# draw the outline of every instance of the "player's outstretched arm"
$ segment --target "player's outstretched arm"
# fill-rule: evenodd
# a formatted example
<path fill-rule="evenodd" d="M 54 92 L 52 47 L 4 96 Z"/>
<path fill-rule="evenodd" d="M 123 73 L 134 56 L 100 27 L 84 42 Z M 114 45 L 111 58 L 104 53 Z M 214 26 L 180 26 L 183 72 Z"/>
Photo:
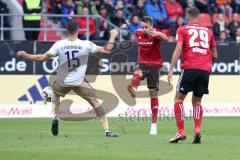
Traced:
<path fill-rule="evenodd" d="M 47 61 L 51 56 L 47 53 L 43 54 L 39 54 L 35 55 L 29 54 L 27 52 L 23 51 L 19 51 L 17 52 L 17 56 L 18 56 L 26 60 L 35 61 Z"/>
<path fill-rule="evenodd" d="M 115 41 L 116 38 L 119 33 L 117 29 L 113 29 L 112 31 L 111 29 L 110 36 L 110 37 L 106 45 L 107 46 L 102 47 L 98 47 L 97 49 L 97 53 L 100 54 L 110 54 L 112 49 L 113 49 Z"/>
<path fill-rule="evenodd" d="M 171 83 L 173 71 L 173 69 L 181 55 L 182 51 L 182 48 L 183 42 L 177 42 L 176 47 L 175 49 L 172 57 L 170 66 L 168 74 L 168 81 L 170 85 Z"/>
<path fill-rule="evenodd" d="M 218 58 L 218 54 L 216 48 L 216 47 L 212 48 L 211 49 L 213 59 L 217 59 Z"/>

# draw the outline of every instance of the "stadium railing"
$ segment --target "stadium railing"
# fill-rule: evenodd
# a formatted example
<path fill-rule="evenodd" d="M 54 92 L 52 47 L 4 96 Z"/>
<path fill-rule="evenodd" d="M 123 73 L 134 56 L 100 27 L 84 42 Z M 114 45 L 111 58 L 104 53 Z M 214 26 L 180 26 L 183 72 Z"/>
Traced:
<path fill-rule="evenodd" d="M 90 15 L 86 16 L 80 15 L 75 15 L 57 14 L 38 14 L 34 15 L 28 14 L 0 14 L 0 21 L 1 19 L 0 30 L 1 34 L 0 39 L 2 42 L 4 39 L 4 31 L 43 31 L 43 41 L 47 41 L 47 31 L 65 31 L 65 29 L 61 28 L 48 28 L 47 26 L 47 22 L 49 19 L 50 18 L 59 18 L 64 17 L 69 18 L 86 17 L 87 21 L 87 26 L 86 28 L 82 28 L 79 30 L 83 31 L 87 31 L 87 33 L 89 33 L 89 29 L 90 31 L 89 24 L 89 19 L 92 18 L 106 21 L 108 25 L 112 28 L 116 28 L 119 29 L 120 33 L 120 40 L 121 42 L 123 38 L 121 29 L 117 26 L 110 22 L 110 21 L 99 15 Z M 14 27 L 16 26 L 8 27 L 4 27 L 4 17 L 13 17 L 15 16 L 23 18 L 23 16 L 27 16 L 25 15 L 37 16 L 41 16 L 44 24 L 43 27 L 37 28 L 32 28 Z M 87 34 L 86 38 L 89 40 L 89 34 Z"/>

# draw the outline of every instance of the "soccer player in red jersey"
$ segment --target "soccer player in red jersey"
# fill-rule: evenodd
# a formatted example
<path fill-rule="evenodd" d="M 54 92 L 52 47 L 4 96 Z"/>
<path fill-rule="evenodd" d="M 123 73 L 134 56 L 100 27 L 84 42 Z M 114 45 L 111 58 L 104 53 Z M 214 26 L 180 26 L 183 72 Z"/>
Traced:
<path fill-rule="evenodd" d="M 201 127 L 203 112 L 201 101 L 204 94 L 208 94 L 208 86 L 210 73 L 212 69 L 212 60 L 217 58 L 216 43 L 212 33 L 210 29 L 204 27 L 199 24 L 199 10 L 194 7 L 187 9 L 187 15 L 188 25 L 184 26 L 178 28 L 176 38 L 177 43 L 173 54 L 169 71 L 168 76 L 168 80 L 170 84 L 170 80 L 171 82 L 174 67 L 181 55 L 182 62 L 181 66 L 182 70 L 181 75 L 178 82 L 176 95 L 174 101 L 174 110 L 176 122 L 178 130 L 176 135 L 170 139 L 170 143 L 176 143 L 180 140 L 186 140 L 186 134 L 184 128 L 184 109 L 183 102 L 188 92 L 193 92 L 192 99 L 193 111 L 194 125 L 195 123 L 194 134 L 194 138 L 193 143 L 201 143 Z"/>
<path fill-rule="evenodd" d="M 146 76 L 147 80 L 147 83 L 151 100 L 152 122 L 150 133 L 154 135 L 157 134 L 157 125 L 158 105 L 158 101 L 159 79 L 159 71 L 162 66 L 163 61 L 160 49 L 160 42 L 163 41 L 167 41 L 168 39 L 166 35 L 161 32 L 157 29 L 153 28 L 153 22 L 152 17 L 146 16 L 144 16 L 141 25 L 142 25 L 141 29 L 137 30 L 136 35 L 136 39 L 139 44 L 138 58 L 137 62 L 131 83 L 132 84 L 129 84 L 127 88 L 133 98 L 137 97 L 136 96 L 136 91 L 140 83 L 140 80 L 143 80 Z"/>

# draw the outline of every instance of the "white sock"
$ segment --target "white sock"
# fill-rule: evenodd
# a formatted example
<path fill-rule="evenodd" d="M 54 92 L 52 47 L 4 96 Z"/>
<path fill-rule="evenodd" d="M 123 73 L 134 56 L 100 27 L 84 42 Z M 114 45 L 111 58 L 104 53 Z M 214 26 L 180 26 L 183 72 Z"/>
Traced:
<path fill-rule="evenodd" d="M 104 129 L 104 133 L 107 134 L 105 133 L 110 132 L 110 130 L 108 129 Z"/>
<path fill-rule="evenodd" d="M 54 115 L 53 118 L 53 120 L 59 120 L 59 117 L 56 115 Z"/>

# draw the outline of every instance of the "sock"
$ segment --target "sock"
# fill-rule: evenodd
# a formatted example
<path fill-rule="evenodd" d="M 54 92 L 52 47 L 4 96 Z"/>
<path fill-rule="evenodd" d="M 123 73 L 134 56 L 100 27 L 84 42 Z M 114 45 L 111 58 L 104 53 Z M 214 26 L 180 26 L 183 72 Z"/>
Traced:
<path fill-rule="evenodd" d="M 198 104 L 196 105 L 194 105 L 193 108 L 193 114 L 195 127 L 194 132 L 197 133 L 201 133 L 201 127 L 203 112 L 202 106 Z"/>
<path fill-rule="evenodd" d="M 153 97 L 155 98 L 151 98 L 151 104 L 152 118 L 152 123 L 156 123 L 157 122 L 158 108 L 158 97 Z"/>
<path fill-rule="evenodd" d="M 53 120 L 59 120 L 59 117 L 57 115 L 53 115 Z"/>
<path fill-rule="evenodd" d="M 106 116 L 105 116 L 98 118 L 101 125 L 104 130 L 108 130 L 109 128 L 108 121 Z"/>
<path fill-rule="evenodd" d="M 184 107 L 182 102 L 176 102 L 174 105 L 174 110 L 176 122 L 177 123 L 178 133 L 184 136 L 185 136 L 184 125 Z"/>
<path fill-rule="evenodd" d="M 105 133 L 110 132 L 110 130 L 108 129 L 104 129 L 104 133 L 107 134 Z"/>
<path fill-rule="evenodd" d="M 132 87 L 137 90 L 137 89 L 140 84 L 140 75 L 138 74 L 134 74 L 131 82 Z"/>

